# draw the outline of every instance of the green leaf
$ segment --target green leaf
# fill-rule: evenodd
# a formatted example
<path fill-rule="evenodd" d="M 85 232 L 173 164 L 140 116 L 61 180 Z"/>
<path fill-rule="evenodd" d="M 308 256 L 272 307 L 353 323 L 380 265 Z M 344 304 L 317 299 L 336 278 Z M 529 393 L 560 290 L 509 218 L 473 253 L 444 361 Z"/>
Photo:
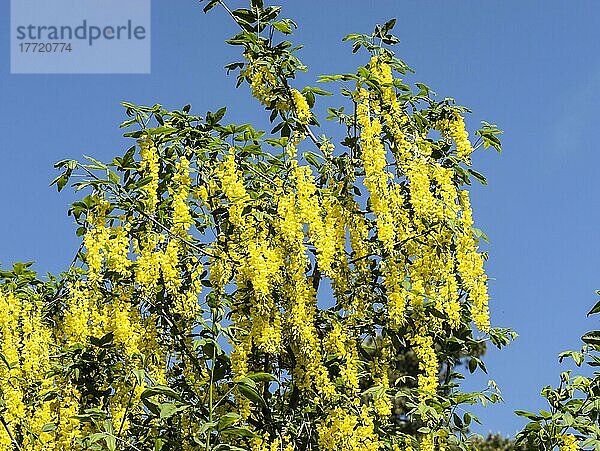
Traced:
<path fill-rule="evenodd" d="M 134 369 L 132 372 L 136 379 L 138 385 L 141 386 L 144 384 L 146 376 L 145 370 L 143 369 Z"/>
<path fill-rule="evenodd" d="M 587 314 L 587 316 L 589 316 L 600 312 L 600 299 Z"/>
<path fill-rule="evenodd" d="M 582 336 L 582 341 L 583 341 L 587 344 L 595 346 L 600 346 L 600 331 L 591 331 Z"/>
<path fill-rule="evenodd" d="M 504 133 L 497 126 L 496 124 L 491 124 L 482 120 L 483 127 L 480 130 L 476 131 L 476 135 L 478 135 L 482 138 L 484 147 L 486 149 L 492 147 L 496 149 L 496 151 L 500 153 L 502 149 L 501 142 L 497 135 Z"/>
<path fill-rule="evenodd" d="M 164 395 L 179 401 L 183 401 L 181 395 L 169 387 L 160 385 L 158 385 L 148 388 L 142 392 L 141 397 L 143 399 L 158 395 Z"/>
<path fill-rule="evenodd" d="M 232 412 L 230 412 L 226 414 L 219 418 L 217 426 L 218 430 L 221 430 L 227 428 L 241 419 L 241 417 L 238 413 Z"/>
<path fill-rule="evenodd" d="M 68 182 L 69 180 L 69 174 L 65 173 L 64 173 L 55 178 L 50 184 L 50 186 L 57 185 L 57 190 L 60 192 Z"/>
<path fill-rule="evenodd" d="M 173 403 L 163 403 L 159 405 L 160 415 L 158 416 L 162 419 L 166 419 L 174 415 L 189 408 L 189 405 L 177 405 Z"/>
<path fill-rule="evenodd" d="M 382 34 L 386 35 L 387 34 L 393 29 L 396 23 L 396 19 L 394 18 L 393 18 L 389 20 L 382 26 L 381 30 Z"/>
<path fill-rule="evenodd" d="M 48 423 L 44 425 L 41 430 L 43 432 L 50 432 L 56 430 L 57 426 L 56 423 Z"/>
<path fill-rule="evenodd" d="M 112 346 L 113 345 L 114 333 L 110 332 L 101 337 L 102 338 L 90 337 L 90 340 L 91 344 L 100 348 L 107 348 Z"/>
<path fill-rule="evenodd" d="M 292 34 L 292 29 L 290 24 L 286 21 L 277 21 L 279 22 L 274 22 L 273 21 L 272 26 L 282 33 L 287 34 Z"/>
<path fill-rule="evenodd" d="M 254 438 L 258 435 L 248 429 L 240 427 L 229 427 L 223 430 L 222 429 L 221 434 L 225 436 L 236 436 L 248 438 Z"/>
<path fill-rule="evenodd" d="M 277 381 L 277 378 L 273 375 L 269 373 L 261 372 L 257 372 L 259 373 L 252 373 L 247 376 L 250 379 L 257 382 L 264 382 Z"/>
<path fill-rule="evenodd" d="M 476 179 L 483 185 L 487 185 L 487 180 L 485 177 L 485 176 L 478 172 L 469 168 L 469 169 L 466 170 Z"/>
<path fill-rule="evenodd" d="M 263 398 L 256 389 L 246 384 L 240 383 L 237 387 L 241 395 L 255 404 L 266 407 L 266 403 Z"/>
<path fill-rule="evenodd" d="M 490 242 L 487 236 L 482 230 L 478 228 L 472 227 L 471 229 L 474 236 L 478 239 L 482 239 L 488 243 Z"/>
<path fill-rule="evenodd" d="M 538 421 L 542 419 L 540 416 L 530 412 L 522 410 L 517 410 L 513 412 L 519 416 L 527 418 L 531 420 Z"/>
<path fill-rule="evenodd" d="M 326 96 L 330 96 L 334 95 L 330 92 L 316 87 L 310 87 L 310 86 L 305 88 L 301 91 L 304 93 L 309 91 L 317 95 Z"/>

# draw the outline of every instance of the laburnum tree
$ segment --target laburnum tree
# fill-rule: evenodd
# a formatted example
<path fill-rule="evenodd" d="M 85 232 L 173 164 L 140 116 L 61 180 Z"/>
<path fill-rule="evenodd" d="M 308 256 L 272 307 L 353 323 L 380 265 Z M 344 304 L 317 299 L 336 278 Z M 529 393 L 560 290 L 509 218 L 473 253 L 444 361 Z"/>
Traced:
<path fill-rule="evenodd" d="M 112 162 L 63 160 L 56 165 L 63 173 L 54 181 L 59 190 L 70 184 L 86 194 L 69 209 L 83 243 L 70 266 L 62 275 L 40 280 L 27 262 L 0 273 L 0 451 L 99 450 L 156 451 L 176 450 L 253 451 L 472 450 L 468 405 L 499 400 L 494 385 L 475 393 L 461 391 L 461 367 L 486 369 L 480 357 L 486 341 L 501 348 L 515 336 L 511 330 L 490 327 L 485 254 L 478 249 L 483 234 L 474 224 L 468 188 L 472 180 L 486 182 L 472 167 L 471 154 L 477 147 L 500 149 L 499 130 L 488 122 L 475 132 L 476 143 L 470 142 L 464 118 L 469 111 L 449 98 L 439 100 L 425 84 L 408 85 L 411 69 L 389 48 L 399 41 L 391 33 L 394 20 L 377 27 L 371 35 L 351 34 L 352 52 L 361 54 L 357 72 L 323 76 L 318 81 L 341 87 L 324 126 L 312 110 L 317 97 L 331 94 L 321 88 L 295 86 L 296 72 L 306 70 L 288 37 L 297 26 L 294 21 L 280 17 L 280 8 L 252 0 L 247 8 L 229 9 L 224 2 L 211 0 L 203 8 L 223 7 L 240 29 L 227 43 L 240 47 L 244 60 L 226 66 L 237 73 L 238 85 L 247 84 L 274 126 L 268 134 L 247 124 L 224 124 L 226 108 L 197 117 L 188 106 L 176 111 L 124 103 L 128 120 L 122 124 L 133 144 Z"/>

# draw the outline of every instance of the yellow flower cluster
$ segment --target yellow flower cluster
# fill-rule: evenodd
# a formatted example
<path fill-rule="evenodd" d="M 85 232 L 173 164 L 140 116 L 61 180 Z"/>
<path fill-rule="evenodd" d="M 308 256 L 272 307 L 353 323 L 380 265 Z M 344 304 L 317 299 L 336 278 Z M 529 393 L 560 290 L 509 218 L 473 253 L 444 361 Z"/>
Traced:
<path fill-rule="evenodd" d="M 405 278 L 405 272 L 403 267 L 401 267 L 395 259 L 388 259 L 382 262 L 383 283 L 386 289 L 388 303 L 388 307 L 387 305 L 390 326 L 396 329 L 402 326 L 405 322 L 405 317 L 406 303 L 408 295 L 403 283 Z"/>
<path fill-rule="evenodd" d="M 291 95 L 292 99 L 295 110 L 296 116 L 299 122 L 303 124 L 307 124 L 311 118 L 312 114 L 309 106 L 303 94 L 295 89 L 291 89 Z"/>
<path fill-rule="evenodd" d="M 161 257 L 161 252 L 157 251 L 158 245 L 163 238 L 154 233 L 150 232 L 142 237 L 135 249 L 137 256 L 135 263 L 135 280 L 139 290 L 146 296 L 150 296 L 155 290 L 160 279 Z"/>
<path fill-rule="evenodd" d="M 276 77 L 272 73 L 267 66 L 254 63 L 249 63 L 246 68 L 241 70 L 240 74 L 247 79 L 251 87 L 253 96 L 262 104 L 268 107 L 270 107 L 274 99 L 274 92 L 273 92 L 277 85 Z"/>
<path fill-rule="evenodd" d="M 387 162 L 386 157 L 386 150 L 380 136 L 382 132 L 382 126 L 377 116 L 370 117 L 369 91 L 359 86 L 356 91 L 357 111 L 357 118 L 361 128 L 361 154 L 365 172 L 365 178 L 364 183 L 369 191 L 371 207 L 377 218 L 378 236 L 388 251 L 392 253 L 396 239 L 396 230 L 392 207 L 403 203 L 401 199 L 391 199 L 396 192 L 389 190 L 388 183 L 392 176 L 386 169 Z"/>
<path fill-rule="evenodd" d="M 294 446 L 289 441 L 289 437 L 277 438 L 271 441 L 269 439 L 267 435 L 263 437 L 255 437 L 251 442 L 251 446 L 250 451 L 294 451 Z"/>
<path fill-rule="evenodd" d="M 316 249 L 319 268 L 325 275 L 332 277 L 337 284 L 343 286 L 345 281 L 339 276 L 345 265 L 344 250 L 346 235 L 344 220 L 341 206 L 334 196 L 326 195 L 320 198 L 310 167 L 306 166 L 300 166 L 296 160 L 291 161 L 292 169 L 291 180 L 295 182 L 296 192 L 296 201 L 299 219 L 308 225 L 309 236 Z"/>
<path fill-rule="evenodd" d="M 141 142 L 140 151 L 141 160 L 140 165 L 140 169 L 150 181 L 142 187 L 145 197 L 145 203 L 146 211 L 151 214 L 154 213 L 159 200 L 158 197 L 159 173 L 160 168 L 158 150 L 150 140 L 145 140 Z"/>
<path fill-rule="evenodd" d="M 239 176 L 235 161 L 235 149 L 231 148 L 216 175 L 220 181 L 220 185 L 229 202 L 228 209 L 230 222 L 235 226 L 239 227 L 243 225 L 244 221 L 242 217 L 242 212 L 246 204 L 248 197 L 242 178 Z"/>
<path fill-rule="evenodd" d="M 280 250 L 271 244 L 266 230 L 251 217 L 242 217 L 242 211 L 245 207 L 249 198 L 244 185 L 242 176 L 236 167 L 233 147 L 218 174 L 221 181 L 221 186 L 229 201 L 228 208 L 230 220 L 236 229 L 236 247 L 232 251 L 241 262 L 238 274 L 240 285 L 248 284 L 252 287 L 254 299 L 250 308 L 250 313 L 252 320 L 250 326 L 249 347 L 253 343 L 259 350 L 269 353 L 275 353 L 279 351 L 281 336 L 281 315 L 279 309 L 275 304 L 271 294 L 273 287 L 277 285 L 280 280 L 280 269 L 283 264 L 283 257 Z"/>
<path fill-rule="evenodd" d="M 189 175 L 189 162 L 186 157 L 181 157 L 179 162 L 176 165 L 176 172 L 173 178 L 174 188 L 171 188 L 172 202 L 172 232 L 177 235 L 185 237 L 192 222 L 189 205 L 187 201 L 190 193 L 191 179 Z"/>
<path fill-rule="evenodd" d="M 0 349 L 4 362 L 0 367 L 0 393 L 2 394 L 3 410 L 2 414 L 5 425 L 0 432 L 0 451 L 13 451 L 16 447 L 10 436 L 16 437 L 24 431 L 31 432 L 23 435 L 22 443 L 18 449 L 25 451 L 53 451 L 59 449 L 79 449 L 75 444 L 75 439 L 80 436 L 78 421 L 70 418 L 78 412 L 76 398 L 68 398 L 64 403 L 59 399 L 49 402 L 44 402 L 44 397 L 56 391 L 63 382 L 56 376 L 51 376 L 52 364 L 50 359 L 55 350 L 50 347 L 55 338 L 44 317 L 43 301 L 36 295 L 18 294 L 0 287 Z"/>
<path fill-rule="evenodd" d="M 452 118 L 443 120 L 438 122 L 437 127 L 440 130 L 455 141 L 457 152 L 457 156 L 464 162 L 470 162 L 470 156 L 473 151 L 473 148 L 468 137 L 470 136 L 466 130 L 464 119 L 459 113 L 454 112 Z"/>
<path fill-rule="evenodd" d="M 249 281 L 253 288 L 254 294 L 254 301 L 251 306 L 250 312 L 253 319 L 251 327 L 251 335 L 254 343 L 259 350 L 267 353 L 274 354 L 280 351 L 282 327 L 281 314 L 271 294 L 273 289 L 280 281 L 280 271 L 283 264 L 283 257 L 279 249 L 269 246 L 269 241 L 266 232 L 260 228 L 254 228 L 255 236 L 246 236 L 249 241 L 247 245 L 248 257 L 244 261 L 239 273 L 242 281 Z"/>
<path fill-rule="evenodd" d="M 560 451 L 578 451 L 579 449 L 579 443 L 577 439 L 571 434 L 565 434 L 560 437 L 560 443 L 559 445 Z"/>
<path fill-rule="evenodd" d="M 390 327 L 398 328 L 406 324 L 406 316 L 409 311 L 415 325 L 409 332 L 409 340 L 418 359 L 421 372 L 418 383 L 423 401 L 437 394 L 439 363 L 432 336 L 441 331 L 444 322 L 452 328 L 460 327 L 461 320 L 460 288 L 466 290 L 474 324 L 482 331 L 489 332 L 487 281 L 483 267 L 483 256 L 478 251 L 472 229 L 472 217 L 467 192 L 458 193 L 453 169 L 443 166 L 432 157 L 432 146 L 425 133 L 418 133 L 412 129 L 409 117 L 403 110 L 396 95 L 391 69 L 382 56 L 374 56 L 367 67 L 373 78 L 379 85 L 380 91 L 365 89 L 359 82 L 354 94 L 357 121 L 360 127 L 361 156 L 365 171 L 364 184 L 369 192 L 369 205 L 377 223 L 377 236 L 386 250 L 380 264 L 387 301 L 387 315 Z M 462 117 L 457 114 L 453 120 L 435 125 L 456 142 L 458 156 L 467 163 L 472 150 Z M 360 257 L 368 254 L 367 234 L 346 218 L 352 250 L 359 256 L 354 269 L 360 270 Z M 403 196 L 400 184 L 403 178 L 408 188 L 408 200 Z M 433 435 L 422 444 L 423 449 L 433 449 Z M 433 307 L 444 315 L 427 315 L 427 309 Z M 396 159 L 390 163 L 386 146 Z M 396 175 L 389 171 L 388 167 L 395 167 Z M 411 307 L 410 311 L 406 309 L 407 301 Z M 463 285 L 458 284 L 458 273 Z"/>
<path fill-rule="evenodd" d="M 367 409 L 364 405 L 358 414 L 353 413 L 339 407 L 331 410 L 322 424 L 318 426 L 318 440 L 320 449 L 324 451 L 377 451 L 381 449 L 382 444 L 374 430 L 374 423 Z"/>
<path fill-rule="evenodd" d="M 90 226 L 84 237 L 84 244 L 87 250 L 86 258 L 86 262 L 88 266 L 88 280 L 91 282 L 98 282 L 101 278 L 101 272 L 106 253 L 106 246 L 110 238 L 110 232 L 105 226 L 106 217 L 105 216 L 105 206 L 101 204 L 98 207 L 98 213 L 90 212 L 88 216 L 88 222 Z"/>
<path fill-rule="evenodd" d="M 463 190 L 460 194 L 460 202 L 462 209 L 462 215 L 460 219 L 461 226 L 462 231 L 457 238 L 457 253 L 458 269 L 461 274 L 463 285 L 468 292 L 471 302 L 471 314 L 476 325 L 482 332 L 488 332 L 490 327 L 487 284 L 487 276 L 483 268 L 483 256 L 477 252 L 477 247 L 475 238 L 472 231 L 473 220 L 471 207 L 467 190 Z"/>
<path fill-rule="evenodd" d="M 373 364 L 372 373 L 375 386 L 379 387 L 380 392 L 375 395 L 373 406 L 376 413 L 380 418 L 385 420 L 391 415 L 393 407 L 392 401 L 388 391 L 390 387 L 389 374 L 389 362 L 392 356 L 391 352 L 389 339 L 382 339 L 380 345 L 380 356 L 374 359 Z"/>
<path fill-rule="evenodd" d="M 429 223 L 436 222 L 442 219 L 442 211 L 441 204 L 432 192 L 431 183 L 432 183 L 430 170 L 431 166 L 424 157 L 418 157 L 410 161 L 407 170 L 407 176 L 410 181 L 409 187 L 411 204 L 414 210 L 416 219 L 415 225 L 423 227 L 423 223 Z"/>
<path fill-rule="evenodd" d="M 403 167 L 407 162 L 410 156 L 411 143 L 406 131 L 409 120 L 402 108 L 396 94 L 393 84 L 394 79 L 392 73 L 391 68 L 380 56 L 373 56 L 369 64 L 372 76 L 381 84 L 382 93 L 381 98 L 381 114 L 389 130 L 394 142 L 394 146 L 392 150 L 399 164 Z"/>
<path fill-rule="evenodd" d="M 421 397 L 424 400 L 436 395 L 439 384 L 439 363 L 435 352 L 433 340 L 430 336 L 422 334 L 416 334 L 412 339 L 413 348 L 418 359 L 420 369 L 423 373 L 418 375 L 418 386 L 421 391 Z"/>
<path fill-rule="evenodd" d="M 323 344 L 326 351 L 331 354 L 337 356 L 343 360 L 343 364 L 340 369 L 340 377 L 343 385 L 349 390 L 350 394 L 356 394 L 359 387 L 359 376 L 360 364 L 356 342 L 347 332 L 341 323 L 335 322 L 332 329 L 327 335 Z"/>
<path fill-rule="evenodd" d="M 368 264 L 368 258 L 371 253 L 371 246 L 369 242 L 369 228 L 365 217 L 356 211 L 360 210 L 358 204 L 354 199 L 348 199 L 348 205 L 344 206 L 343 216 L 348 232 L 349 240 L 353 258 L 353 267 L 356 279 L 355 284 L 355 288 L 356 292 L 349 303 L 343 302 L 341 305 L 349 312 L 350 318 L 363 319 L 367 313 L 368 300 L 372 294 L 368 288 L 368 284 L 370 279 L 370 272 Z M 386 277 L 384 280 L 394 281 L 394 279 Z"/>

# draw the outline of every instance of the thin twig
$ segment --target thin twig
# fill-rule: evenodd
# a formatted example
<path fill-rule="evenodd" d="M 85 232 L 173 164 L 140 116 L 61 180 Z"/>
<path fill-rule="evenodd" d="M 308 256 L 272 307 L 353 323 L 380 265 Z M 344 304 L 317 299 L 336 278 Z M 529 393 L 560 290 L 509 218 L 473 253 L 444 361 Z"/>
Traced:
<path fill-rule="evenodd" d="M 278 188 L 278 185 L 271 179 L 270 179 L 265 175 L 255 169 L 251 164 L 247 164 L 246 168 L 248 169 L 261 178 L 266 182 L 272 185 L 273 187 Z M 246 163 L 245 160 L 244 163 Z"/>
<path fill-rule="evenodd" d="M 20 445 L 14 436 L 7 423 L 3 415 L 0 414 L 0 421 L 5 429 L 10 439 L 13 444 L 18 450 L 22 449 Z"/>
<path fill-rule="evenodd" d="M 232 18 L 237 25 L 243 30 L 244 30 L 243 26 L 239 23 L 236 17 L 233 13 L 225 3 L 224 1 L 220 0 L 218 2 L 226 11 Z"/>
<path fill-rule="evenodd" d="M 130 408 L 133 397 L 138 384 L 137 377 L 134 377 L 134 384 L 131 391 L 123 417 L 118 431 L 118 436 L 120 436 L 122 432 L 125 422 L 129 408 Z"/>

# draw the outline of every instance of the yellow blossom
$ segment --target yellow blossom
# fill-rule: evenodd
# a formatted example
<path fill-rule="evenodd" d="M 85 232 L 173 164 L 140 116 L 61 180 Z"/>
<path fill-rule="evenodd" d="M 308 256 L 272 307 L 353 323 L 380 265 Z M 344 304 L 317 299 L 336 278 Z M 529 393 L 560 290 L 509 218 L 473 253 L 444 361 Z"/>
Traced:
<path fill-rule="evenodd" d="M 292 89 L 291 94 L 293 102 L 295 109 L 296 117 L 300 123 L 307 124 L 311 118 L 312 114 L 309 106 L 303 94 L 296 89 Z"/>

